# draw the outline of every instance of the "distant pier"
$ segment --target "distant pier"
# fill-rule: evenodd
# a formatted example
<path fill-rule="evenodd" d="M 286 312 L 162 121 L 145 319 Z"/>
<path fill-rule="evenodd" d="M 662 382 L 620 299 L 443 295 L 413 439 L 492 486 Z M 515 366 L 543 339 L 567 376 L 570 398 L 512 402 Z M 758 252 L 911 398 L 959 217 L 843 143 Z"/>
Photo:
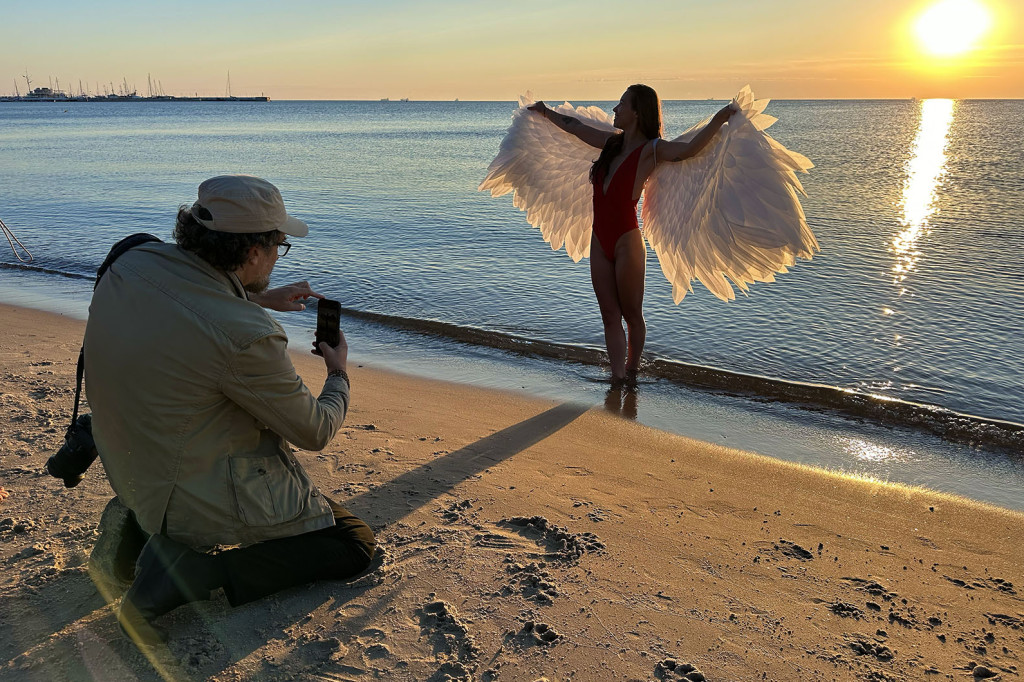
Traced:
<path fill-rule="evenodd" d="M 39 96 L 0 96 L 0 102 L 49 102 L 53 103 L 94 102 L 108 103 L 113 102 L 269 102 L 270 98 L 266 96 L 240 97 L 230 96 L 197 96 L 193 97 L 161 96 L 144 97 L 140 96 L 117 96 Z"/>

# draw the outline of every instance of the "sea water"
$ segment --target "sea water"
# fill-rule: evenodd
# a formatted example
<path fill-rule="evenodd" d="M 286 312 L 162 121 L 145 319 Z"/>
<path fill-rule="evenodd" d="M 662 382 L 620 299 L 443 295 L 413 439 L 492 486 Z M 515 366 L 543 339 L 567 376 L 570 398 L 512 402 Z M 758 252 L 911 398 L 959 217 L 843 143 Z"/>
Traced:
<path fill-rule="evenodd" d="M 1024 424 L 1023 324 L 1024 290 L 1018 284 L 1024 228 L 1024 101 L 782 101 L 767 110 L 781 120 L 768 132 L 817 164 L 802 180 L 809 196 L 802 202 L 822 253 L 726 304 L 699 286 L 677 307 L 653 253 L 649 254 L 645 304 L 649 358 L 661 362 L 624 412 L 659 427 L 823 466 L 956 491 L 1024 508 L 1024 477 L 1013 437 L 987 441 L 985 430 L 957 432 L 963 414 Z M 577 264 L 549 247 L 507 196 L 496 200 L 476 189 L 508 126 L 513 102 L 304 102 L 224 103 L 141 102 L 137 103 L 0 103 L 0 216 L 32 252 L 35 260 L 25 269 L 10 252 L 0 256 L 0 297 L 12 302 L 84 314 L 92 274 L 114 240 L 141 230 L 169 240 L 176 206 L 193 202 L 198 182 L 215 174 L 243 172 L 267 177 L 280 187 L 290 210 L 312 228 L 276 266 L 276 283 L 305 279 L 352 311 L 374 315 L 346 322 L 355 333 L 354 356 L 408 371 L 528 390 L 545 396 L 603 400 L 605 370 L 585 360 L 603 347 L 602 327 L 585 260 Z M 721 107 L 721 102 L 664 102 L 666 130 L 669 138 Z M 943 408 L 905 419 L 875 399 L 865 415 L 842 401 L 866 395 Z M 714 391 L 694 391 L 677 379 L 696 365 L 717 376 Z M 788 394 L 785 386 L 823 385 L 838 402 Z M 290 329 L 309 331 L 312 311 L 282 317 Z M 956 445 L 919 433 L 918 422 L 934 422 Z M 536 344 L 515 354 L 520 341 Z"/>

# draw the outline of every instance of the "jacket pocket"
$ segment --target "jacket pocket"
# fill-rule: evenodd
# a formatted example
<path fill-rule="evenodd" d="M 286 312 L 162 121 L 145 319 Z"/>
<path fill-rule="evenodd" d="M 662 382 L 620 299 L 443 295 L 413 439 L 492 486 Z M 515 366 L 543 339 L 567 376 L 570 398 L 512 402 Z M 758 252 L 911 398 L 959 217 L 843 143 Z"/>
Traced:
<path fill-rule="evenodd" d="M 298 477 L 276 456 L 255 458 L 229 458 L 229 466 L 238 512 L 242 521 L 248 526 L 270 526 L 290 521 L 300 515 L 304 509 L 306 496 Z"/>

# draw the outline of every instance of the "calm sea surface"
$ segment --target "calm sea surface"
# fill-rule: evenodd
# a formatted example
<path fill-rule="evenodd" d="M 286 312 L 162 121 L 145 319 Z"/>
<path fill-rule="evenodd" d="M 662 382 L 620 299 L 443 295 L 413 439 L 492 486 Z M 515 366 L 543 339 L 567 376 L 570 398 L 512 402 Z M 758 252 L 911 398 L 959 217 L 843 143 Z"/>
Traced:
<path fill-rule="evenodd" d="M 111 244 L 124 235 L 145 230 L 169 240 L 176 206 L 194 201 L 197 183 L 214 174 L 244 172 L 267 177 L 281 188 L 291 212 L 310 223 L 312 233 L 277 264 L 276 282 L 307 278 L 322 292 L 357 310 L 499 332 L 517 337 L 602 349 L 603 336 L 586 260 L 576 265 L 561 251 L 553 253 L 507 197 L 496 199 L 475 190 L 510 121 L 513 103 L 411 102 L 144 103 L 0 104 L 0 216 L 35 255 L 34 267 L 90 277 Z M 823 251 L 813 260 L 725 305 L 700 287 L 677 307 L 652 252 L 649 258 L 645 308 L 650 356 L 783 380 L 819 383 L 926 403 L 969 414 L 1024 423 L 1024 290 L 1019 281 L 1024 258 L 1024 101 L 774 101 L 767 112 L 780 118 L 770 134 L 818 164 L 802 181 L 809 195 L 803 206 Z M 709 102 L 665 102 L 666 129 L 670 137 L 722 106 Z M 15 270 L 12 253 L 0 251 L 0 278 L 65 279 L 51 274 Z"/>

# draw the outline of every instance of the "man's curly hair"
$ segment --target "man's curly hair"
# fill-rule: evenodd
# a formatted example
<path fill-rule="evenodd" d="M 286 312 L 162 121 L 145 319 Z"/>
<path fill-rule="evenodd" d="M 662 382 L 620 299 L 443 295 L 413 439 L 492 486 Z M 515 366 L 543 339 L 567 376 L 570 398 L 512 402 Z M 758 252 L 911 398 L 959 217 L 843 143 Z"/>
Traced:
<path fill-rule="evenodd" d="M 192 212 L 192 206 L 184 204 L 179 207 L 173 235 L 176 242 L 179 246 L 195 254 L 217 269 L 229 272 L 238 268 L 244 264 L 250 248 L 254 245 L 267 248 L 274 247 L 280 242 L 281 234 L 278 230 L 256 233 L 229 233 L 210 230 L 197 221 Z"/>

